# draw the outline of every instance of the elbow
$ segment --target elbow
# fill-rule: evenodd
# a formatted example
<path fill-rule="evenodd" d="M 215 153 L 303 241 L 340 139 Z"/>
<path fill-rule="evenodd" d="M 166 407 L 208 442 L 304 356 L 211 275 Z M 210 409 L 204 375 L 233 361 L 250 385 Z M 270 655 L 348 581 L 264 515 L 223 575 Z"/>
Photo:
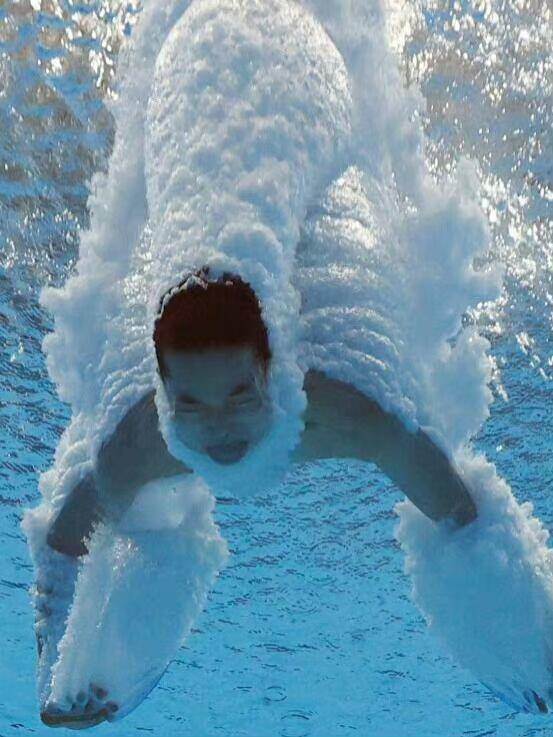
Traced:
<path fill-rule="evenodd" d="M 464 488 L 464 494 L 462 499 L 453 508 L 447 517 L 454 522 L 458 528 L 465 527 L 474 522 L 478 516 L 477 508 L 475 503 L 468 491 Z"/>
<path fill-rule="evenodd" d="M 72 558 L 78 558 L 89 554 L 85 539 L 77 539 L 67 538 L 59 534 L 55 527 L 48 532 L 47 541 L 48 546 L 57 552 Z"/>
<path fill-rule="evenodd" d="M 472 501 L 471 501 L 470 505 L 463 505 L 460 509 L 454 510 L 455 512 L 453 519 L 459 527 L 464 527 L 470 524 L 476 520 L 478 516 L 476 507 Z"/>

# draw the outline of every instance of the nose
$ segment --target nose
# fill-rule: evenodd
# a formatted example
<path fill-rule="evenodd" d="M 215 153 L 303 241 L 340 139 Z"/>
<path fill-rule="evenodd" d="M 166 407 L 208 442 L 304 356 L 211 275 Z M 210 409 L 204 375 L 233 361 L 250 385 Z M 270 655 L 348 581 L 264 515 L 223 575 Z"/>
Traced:
<path fill-rule="evenodd" d="M 207 431 L 211 437 L 216 437 L 222 441 L 232 438 L 236 431 L 235 420 L 231 412 L 221 407 L 211 407 L 206 410 L 205 419 L 205 426 Z"/>

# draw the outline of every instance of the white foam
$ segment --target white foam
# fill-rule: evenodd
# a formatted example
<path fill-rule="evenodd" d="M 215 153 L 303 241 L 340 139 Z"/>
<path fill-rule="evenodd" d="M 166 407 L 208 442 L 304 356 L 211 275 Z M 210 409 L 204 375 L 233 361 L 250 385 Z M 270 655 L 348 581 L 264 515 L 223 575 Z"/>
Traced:
<path fill-rule="evenodd" d="M 462 363 L 460 345 L 452 352 L 445 341 L 458 332 L 462 311 L 493 292 L 494 280 L 472 270 L 472 258 L 486 247 L 486 229 L 469 174 L 439 189 L 425 171 L 420 128 L 409 120 L 418 98 L 404 91 L 393 59 L 384 42 L 382 14 L 364 4 L 311 4 L 330 34 L 296 4 L 280 0 L 244 3 L 198 0 L 187 10 L 187 3 L 147 5 L 124 63 L 120 97 L 114 110 L 118 131 L 108 177 L 98 178 L 91 206 L 92 228 L 83 237 L 78 273 L 60 291 L 46 290 L 42 301 L 54 314 L 56 329 L 44 342 L 48 365 L 62 398 L 72 404 L 72 420 L 57 450 L 55 467 L 40 480 L 43 494 L 57 506 L 78 477 L 88 471 L 100 445 L 139 397 L 155 387 L 162 431 L 171 451 L 221 490 L 246 494 L 275 484 L 301 431 L 303 371 L 311 364 L 352 382 L 411 424 L 436 425 L 436 432 L 463 440 L 482 422 L 489 398 L 482 379 L 488 372 L 484 343 L 467 351 L 476 367 L 471 385 L 477 412 L 468 404 L 464 424 L 443 422 L 427 403 L 438 401 L 421 384 L 438 385 L 453 362 Z M 249 280 L 260 298 L 272 349 L 270 388 L 275 420 L 270 434 L 241 463 L 224 468 L 178 444 L 157 371 L 151 336 L 160 297 L 187 274 L 206 265 L 215 277 L 229 270 Z M 307 235 L 310 276 L 304 279 L 294 253 L 302 227 Z M 359 288 L 355 294 L 333 289 L 344 265 Z M 309 305 L 311 290 L 318 292 L 319 312 L 299 320 L 300 298 Z M 346 360 L 335 336 L 357 335 Z M 386 315 L 386 324 L 374 324 L 377 315 Z M 347 233 L 357 218 L 357 234 Z"/>
<path fill-rule="evenodd" d="M 42 511 L 26 518 L 26 532 L 34 544 L 38 591 L 35 604 L 46 603 L 49 609 L 47 616 L 39 616 L 38 633 L 44 637 L 46 646 L 40 659 L 38 688 L 41 707 L 54 705 L 62 709 L 71 709 L 79 693 L 89 693 L 92 685 L 99 685 L 108 692 L 106 698 L 120 707 L 110 718 L 119 719 L 136 707 L 156 684 L 200 612 L 216 575 L 226 561 L 227 549 L 212 519 L 214 499 L 203 483 L 188 475 L 170 478 L 143 487 L 117 529 L 101 527 L 94 534 L 88 555 L 79 563 L 50 549 L 42 538 L 50 523 Z"/>
<path fill-rule="evenodd" d="M 113 108 L 117 129 L 108 175 L 96 177 L 90 203 L 91 229 L 82 238 L 77 274 L 60 290 L 45 290 L 42 303 L 54 314 L 55 330 L 44 342 L 48 365 L 61 397 L 71 405 L 72 419 L 58 446 L 54 467 L 40 479 L 45 502 L 38 514 L 51 519 L 77 481 L 92 468 L 99 447 L 129 410 L 157 382 L 152 333 L 160 297 L 190 272 L 209 265 L 213 277 L 232 270 L 250 282 L 261 300 L 273 355 L 270 386 L 275 422 L 267 440 L 231 477 L 231 490 L 254 490 L 281 474 L 301 429 L 303 376 L 297 364 L 297 316 L 300 302 L 290 281 L 295 246 L 308 202 L 333 172 L 349 141 L 351 99 L 343 61 L 322 28 L 298 6 L 274 0 L 267 2 L 196 2 L 188 14 L 186 1 L 147 4 L 121 66 L 119 97 Z M 225 553 L 208 511 L 200 518 L 187 515 L 186 479 L 172 489 L 164 483 L 151 485 L 139 498 L 119 530 L 97 530 L 79 575 L 65 632 L 51 630 L 52 655 L 43 669 L 41 700 L 65 707 L 92 683 L 100 684 L 120 706 L 119 717 L 135 706 L 154 685 L 198 613 Z M 210 471 L 173 440 L 170 414 L 165 406 L 162 387 L 156 387 L 161 426 L 171 450 L 208 476 Z M 223 474 L 210 475 L 220 485 Z"/>
<path fill-rule="evenodd" d="M 486 226 L 471 196 L 473 188 L 462 183 L 445 184 L 439 196 L 412 215 L 402 212 L 392 191 L 353 166 L 329 188 L 317 211 L 307 220 L 294 278 L 303 300 L 303 321 L 302 362 L 351 383 L 380 403 L 383 408 L 402 417 L 408 427 L 423 426 L 449 452 L 468 441 L 487 416 L 490 394 L 487 384 L 491 373 L 487 342 L 473 330 L 461 331 L 461 315 L 469 304 L 492 296 L 497 288 L 497 274 L 475 272 L 472 259 L 486 246 Z"/>
<path fill-rule="evenodd" d="M 412 578 L 414 598 L 426 617 L 431 628 L 445 643 L 456 659 L 499 696 L 518 709 L 538 712 L 539 708 L 532 691 L 551 709 L 553 702 L 553 639 L 551 634 L 553 621 L 553 552 L 547 546 L 549 535 L 537 518 L 533 517 L 531 504 L 518 505 L 507 484 L 498 477 L 494 467 L 482 457 L 466 455 L 457 459 L 465 479 L 477 503 L 478 519 L 468 527 L 453 533 L 446 524 L 434 525 L 408 503 L 399 504 L 400 523 L 398 537 L 407 555 L 406 567 Z"/>
<path fill-rule="evenodd" d="M 275 484 L 276 472 L 286 468 L 288 454 L 297 442 L 301 428 L 300 415 L 304 407 L 303 378 L 297 366 L 297 321 L 299 301 L 290 279 L 299 232 L 308 205 L 335 170 L 340 170 L 350 136 L 351 101 L 347 74 L 340 55 L 320 25 L 296 4 L 279 1 L 241 3 L 234 0 L 194 2 L 171 31 L 156 63 L 155 77 L 147 113 L 146 168 L 154 258 L 150 311 L 155 316 L 160 298 L 180 277 L 208 265 L 215 277 L 225 272 L 239 273 L 253 288 L 260 300 L 271 347 L 270 391 L 275 419 L 270 433 L 241 463 L 224 468 L 180 445 L 173 431 L 161 381 L 157 383 L 156 397 L 163 433 L 171 451 L 218 488 L 245 493 Z"/>
<path fill-rule="evenodd" d="M 27 537 L 36 575 L 35 584 L 31 591 L 35 613 L 35 631 L 41 650 L 37 670 L 37 692 L 41 706 L 49 701 L 51 690 L 51 670 L 58 658 L 58 644 L 63 636 L 69 611 L 72 605 L 75 586 L 78 573 L 78 561 L 51 549 L 46 543 L 46 536 L 52 521 L 52 509 L 45 505 L 26 513 L 23 525 Z"/>

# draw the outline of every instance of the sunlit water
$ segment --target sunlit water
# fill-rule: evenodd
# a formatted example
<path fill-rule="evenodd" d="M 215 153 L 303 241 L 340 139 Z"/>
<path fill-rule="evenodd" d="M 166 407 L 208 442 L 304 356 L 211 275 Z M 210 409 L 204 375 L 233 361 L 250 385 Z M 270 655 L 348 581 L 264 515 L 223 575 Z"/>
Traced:
<path fill-rule="evenodd" d="M 137 711 L 120 723 L 99 729 L 124 735 L 142 731 L 180 735 L 368 735 L 533 735 L 550 733 L 551 719 L 514 714 L 454 664 L 430 634 L 409 597 L 409 583 L 394 535 L 394 504 L 401 496 L 374 468 L 359 464 L 329 462 L 299 469 L 273 495 L 242 503 L 221 499 L 216 515 L 233 553 L 193 634 L 158 687 Z M 121 37 L 130 32 L 137 8 L 131 3 L 32 2 L 0 4 L 0 460 L 2 625 L 0 735 L 49 731 L 39 723 L 34 690 L 35 647 L 28 593 L 32 572 L 19 522 L 23 508 L 37 500 L 37 474 L 48 467 L 68 415 L 48 380 L 39 344 L 51 323 L 36 301 L 41 285 L 64 280 L 76 258 L 79 228 L 86 227 L 87 183 L 92 172 L 105 164 L 113 131 L 102 101 L 111 92 L 112 74 Z M 425 122 L 429 138 L 429 158 L 438 174 L 454 164 L 459 152 L 473 156 L 481 168 L 483 196 L 495 237 L 489 259 L 501 259 L 507 271 L 503 299 L 466 318 L 478 320 L 491 341 L 498 368 L 491 417 L 475 442 L 498 466 L 520 500 L 532 500 L 541 519 L 552 529 L 553 509 L 548 493 L 553 474 L 551 376 L 553 356 L 550 333 L 552 293 L 551 207 L 553 199 L 551 9 L 543 2 L 391 2 L 390 33 L 408 81 L 419 83 L 428 103 Z"/>

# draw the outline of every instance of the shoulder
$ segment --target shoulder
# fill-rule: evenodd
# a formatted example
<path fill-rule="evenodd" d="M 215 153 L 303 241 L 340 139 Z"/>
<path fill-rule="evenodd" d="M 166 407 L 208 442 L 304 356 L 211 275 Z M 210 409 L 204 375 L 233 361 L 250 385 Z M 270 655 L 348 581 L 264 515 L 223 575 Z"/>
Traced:
<path fill-rule="evenodd" d="M 294 462 L 302 462 L 319 458 L 358 458 L 362 460 L 371 460 L 378 451 L 382 430 L 385 425 L 387 416 L 375 401 L 366 396 L 352 385 L 329 377 L 320 371 L 309 371 L 305 377 L 304 386 L 308 401 L 304 417 L 305 428 L 300 444 L 293 457 Z"/>
<path fill-rule="evenodd" d="M 349 383 L 329 377 L 325 373 L 310 369 L 305 375 L 304 386 L 308 400 L 308 412 L 325 412 L 332 411 L 336 418 L 347 417 L 351 419 L 364 418 L 368 415 L 386 415 L 378 403 Z"/>
<path fill-rule="evenodd" d="M 155 404 L 155 391 L 150 391 L 131 407 L 117 426 L 112 434 L 102 443 L 97 460 L 97 466 L 99 471 L 124 464 L 128 464 L 137 457 L 137 455 L 151 449 L 153 443 L 157 444 L 159 435 L 157 410 Z"/>
<path fill-rule="evenodd" d="M 96 476 L 100 484 L 108 488 L 117 487 L 118 493 L 126 488 L 135 489 L 147 482 L 155 479 L 190 471 L 179 461 L 170 455 L 160 430 L 155 399 L 155 391 L 151 391 L 143 397 L 131 408 L 120 422 L 112 436 L 103 444 L 98 456 L 96 466 Z"/>
<path fill-rule="evenodd" d="M 122 441 L 123 439 L 128 440 L 129 434 L 136 437 L 136 432 L 141 429 L 144 430 L 150 426 L 157 427 L 158 423 L 157 409 L 155 403 L 155 391 L 152 390 L 145 395 L 129 409 L 117 426 L 114 432 L 103 444 L 104 448 L 115 443 Z"/>

